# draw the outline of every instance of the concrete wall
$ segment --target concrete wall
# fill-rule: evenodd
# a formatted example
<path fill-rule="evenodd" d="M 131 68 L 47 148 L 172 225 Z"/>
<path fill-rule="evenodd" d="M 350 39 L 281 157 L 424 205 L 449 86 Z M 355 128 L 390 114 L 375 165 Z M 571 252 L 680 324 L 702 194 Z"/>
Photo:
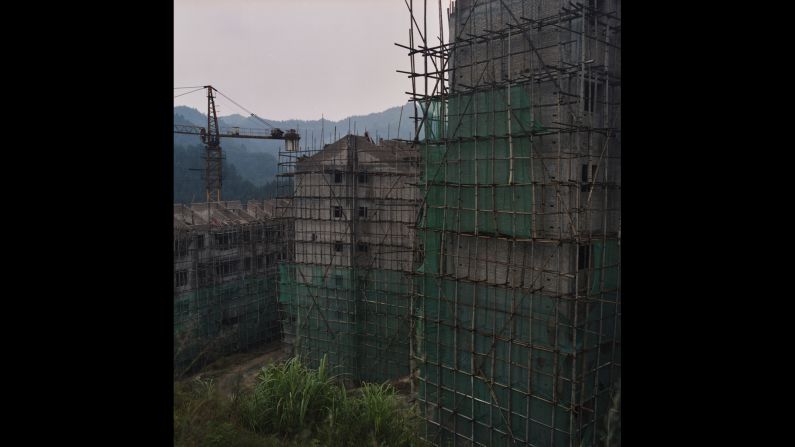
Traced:
<path fill-rule="evenodd" d="M 620 65 L 620 52 L 608 44 L 612 42 L 620 44 L 620 32 L 615 32 L 617 22 L 603 17 L 577 18 L 556 23 L 572 31 L 549 25 L 523 33 L 517 32 L 510 37 L 510 59 L 508 37 L 492 37 L 487 42 L 468 43 L 464 40 L 487 31 L 506 31 L 506 24 L 526 23 L 520 17 L 541 21 L 555 21 L 555 16 L 563 13 L 560 0 L 523 1 L 519 0 L 481 1 L 472 9 L 473 0 L 460 0 L 455 3 L 450 19 L 450 40 L 459 43 L 452 52 L 451 92 L 467 92 L 472 87 L 486 87 L 495 82 L 507 90 L 510 72 L 511 85 L 519 84 L 530 99 L 532 119 L 554 133 L 532 136 L 534 167 L 532 177 L 538 182 L 535 191 L 537 238 L 556 240 L 586 240 L 592 235 L 616 237 L 620 219 L 620 141 L 615 134 L 608 140 L 601 129 L 620 128 Z M 589 3 L 601 11 L 620 11 L 620 0 Z M 583 191 L 582 166 L 588 165 L 588 181 L 595 180 L 594 190 Z M 576 126 L 595 130 L 574 132 L 553 132 L 555 128 L 569 129 Z M 541 82 L 527 82 L 527 77 L 542 77 Z M 596 97 L 597 103 L 585 105 L 583 100 Z M 521 137 L 522 129 L 513 129 L 514 134 Z M 577 33 L 585 30 L 587 38 Z M 481 118 L 489 119 L 488 113 Z"/>
<path fill-rule="evenodd" d="M 567 17 L 572 2 L 559 1 L 485 0 L 460 0 L 455 2 L 448 35 L 455 44 L 451 57 L 450 114 L 468 102 L 468 128 L 447 136 L 468 141 L 467 158 L 457 160 L 455 143 L 436 146 L 448 152 L 444 173 L 454 172 L 447 182 L 466 181 L 466 194 L 478 183 L 481 191 L 502 193 L 502 206 L 493 206 L 504 214 L 531 209 L 533 229 L 498 231 L 499 225 L 481 226 L 485 220 L 500 217 L 489 209 L 467 214 L 466 230 L 459 230 L 438 215 L 453 216 L 464 207 L 452 186 L 453 195 L 437 194 L 427 205 L 438 213 L 425 241 L 436 252 L 425 252 L 424 276 L 418 282 L 418 321 L 413 347 L 417 355 L 418 399 L 429 423 L 428 438 L 438 445 L 600 445 L 598 435 L 609 407 L 611 387 L 620 373 L 620 338 L 620 256 L 617 242 L 620 225 L 621 150 L 620 143 L 620 51 L 609 45 L 620 40 L 620 22 L 605 16 Z M 507 94 L 513 89 L 513 96 L 530 104 L 512 124 L 511 142 L 520 141 L 533 162 L 521 161 L 522 168 L 530 171 L 520 196 L 503 175 L 484 181 L 478 164 L 491 162 L 498 170 L 508 165 L 510 155 L 485 156 L 495 148 L 508 155 L 507 114 Z M 520 16 L 545 25 L 476 41 L 466 41 L 489 30 L 508 33 L 506 24 L 526 23 Z M 620 1 L 584 1 L 585 5 L 608 11 L 620 8 Z"/>
<path fill-rule="evenodd" d="M 416 221 L 419 193 L 415 184 L 419 168 L 412 162 L 397 160 L 381 161 L 365 151 L 360 151 L 358 167 L 354 168 L 347 163 L 349 157 L 343 152 L 313 167 L 311 172 L 297 172 L 295 178 L 295 195 L 293 199 L 295 215 L 295 262 L 302 263 L 352 267 L 351 251 L 358 266 L 379 269 L 410 271 L 412 258 L 412 244 L 415 233 L 411 226 Z M 350 244 L 367 244 L 367 253 L 360 252 Z M 359 182 L 358 172 L 366 172 L 365 183 Z M 341 172 L 341 182 L 335 182 L 335 171 Z M 366 208 L 366 214 L 361 217 L 359 207 Z M 335 250 L 338 242 L 342 244 L 342 251 Z M 335 207 L 339 207 L 339 216 L 335 217 Z"/>
<path fill-rule="evenodd" d="M 211 227 L 204 225 L 175 229 L 174 236 L 176 242 L 174 255 L 175 273 L 174 293 L 178 294 L 198 289 L 207 285 L 200 282 L 199 270 L 214 269 L 205 276 L 208 284 L 215 273 L 215 265 L 236 260 L 239 264 L 237 272 L 225 273 L 221 270 L 215 281 L 219 283 L 240 279 L 252 275 L 276 275 L 276 261 L 284 257 L 283 248 L 278 241 L 282 234 L 284 225 L 281 221 L 263 217 L 250 223 L 236 224 L 227 223 Z M 179 272 L 187 272 L 187 284 L 177 287 L 176 282 Z M 235 209 L 235 202 L 226 202 L 224 207 L 238 213 L 244 210 L 238 205 Z M 234 243 L 224 243 L 223 238 L 220 242 L 216 236 L 225 234 L 230 238 L 236 238 Z M 206 212 L 206 207 L 202 204 L 194 204 L 196 213 Z M 187 249 L 177 250 L 179 244 L 185 244 Z M 266 265 L 258 265 L 257 261 L 259 256 Z M 250 267 L 246 268 L 246 259 L 249 259 Z"/>

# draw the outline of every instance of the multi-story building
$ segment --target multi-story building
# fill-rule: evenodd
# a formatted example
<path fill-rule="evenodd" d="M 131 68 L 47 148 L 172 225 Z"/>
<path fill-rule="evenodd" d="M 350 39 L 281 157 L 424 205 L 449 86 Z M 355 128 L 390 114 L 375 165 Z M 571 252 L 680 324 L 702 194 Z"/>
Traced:
<path fill-rule="evenodd" d="M 353 379 L 380 381 L 409 374 L 409 295 L 418 200 L 418 152 L 405 143 L 381 140 L 377 143 L 366 136 L 348 135 L 318 151 L 290 154 L 294 162 L 289 167 L 294 236 L 287 263 L 282 270 L 280 299 L 285 304 L 286 316 L 284 328 L 286 341 L 294 346 L 296 353 L 316 364 L 323 355 L 328 355 L 330 364 Z"/>
<path fill-rule="evenodd" d="M 412 339 L 420 405 L 428 421 L 426 437 L 438 445 L 479 445 L 586 446 L 612 443 L 620 375 L 620 165 L 621 147 L 620 92 L 620 1 L 496 0 L 458 0 L 450 9 L 446 45 L 432 40 L 427 29 L 414 32 L 414 96 L 424 118 L 420 129 L 423 203 L 419 233 L 422 259 L 413 296 L 415 329 Z"/>
<path fill-rule="evenodd" d="M 174 303 L 175 333 L 175 373 L 180 374 L 203 365 L 221 355 L 248 349 L 279 338 L 280 333 L 276 291 L 277 263 L 281 257 L 280 246 L 277 242 L 282 235 L 283 226 L 280 220 L 274 218 L 274 201 L 248 201 L 244 207 L 238 200 L 214 203 L 174 204 Z"/>

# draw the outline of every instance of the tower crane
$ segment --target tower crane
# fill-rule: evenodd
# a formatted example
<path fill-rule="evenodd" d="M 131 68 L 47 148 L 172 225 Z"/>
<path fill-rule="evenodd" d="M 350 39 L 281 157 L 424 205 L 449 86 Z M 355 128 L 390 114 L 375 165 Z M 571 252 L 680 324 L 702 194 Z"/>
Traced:
<path fill-rule="evenodd" d="M 271 127 L 270 132 L 256 129 L 243 129 L 236 127 L 220 129 L 216 112 L 214 92 L 221 93 L 211 85 L 203 86 L 207 91 L 207 127 L 184 125 L 174 125 L 174 134 L 182 134 L 199 135 L 206 149 L 205 158 L 205 178 L 207 202 L 216 202 L 221 200 L 222 172 L 222 165 L 223 155 L 220 143 L 221 137 L 228 138 L 242 138 L 272 140 L 284 140 L 286 151 L 293 151 L 297 149 L 300 136 L 294 129 L 290 129 L 285 132 L 272 126 L 261 118 L 250 112 L 251 116 Z"/>

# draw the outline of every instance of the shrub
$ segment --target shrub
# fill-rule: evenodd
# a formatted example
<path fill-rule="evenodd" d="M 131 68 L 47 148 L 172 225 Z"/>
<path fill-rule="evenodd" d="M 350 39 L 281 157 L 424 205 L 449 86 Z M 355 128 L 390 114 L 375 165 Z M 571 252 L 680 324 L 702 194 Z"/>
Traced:
<path fill-rule="evenodd" d="M 406 404 L 391 385 L 364 384 L 361 388 L 348 392 L 328 374 L 327 360 L 324 356 L 317 370 L 307 368 L 297 359 L 263 368 L 258 375 L 258 382 L 252 391 L 234 394 L 231 399 L 223 396 L 216 390 L 212 380 L 196 379 L 175 384 L 175 446 L 304 446 L 311 445 L 333 447 L 339 446 L 368 447 L 426 445 L 418 438 L 419 418 L 414 407 Z"/>
<path fill-rule="evenodd" d="M 343 399 L 333 411 L 321 430 L 321 437 L 327 446 L 409 446 L 421 444 L 417 435 L 419 419 L 411 407 L 401 401 L 394 388 L 390 385 L 365 384 L 362 388 Z"/>
<path fill-rule="evenodd" d="M 253 431 L 259 433 L 270 433 L 307 438 L 312 434 L 316 425 L 327 418 L 331 410 L 342 397 L 344 389 L 335 383 L 328 374 L 325 356 L 318 370 L 312 370 L 303 366 L 298 358 L 293 358 L 282 364 L 263 368 L 258 377 L 258 382 L 252 393 L 243 399 L 240 410 L 245 425 Z"/>

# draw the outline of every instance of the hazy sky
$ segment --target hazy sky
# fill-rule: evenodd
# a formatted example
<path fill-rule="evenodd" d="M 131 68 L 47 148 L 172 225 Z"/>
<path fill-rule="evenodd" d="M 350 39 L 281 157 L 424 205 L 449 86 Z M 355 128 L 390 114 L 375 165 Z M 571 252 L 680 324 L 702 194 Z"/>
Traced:
<path fill-rule="evenodd" d="M 338 120 L 350 115 L 377 112 L 406 103 L 411 88 L 410 79 L 394 70 L 409 70 L 410 63 L 406 50 L 396 46 L 395 42 L 408 46 L 409 12 L 403 0 L 174 0 L 174 87 L 211 85 L 259 116 L 275 119 L 318 119 L 323 113 L 327 119 Z M 187 105 L 206 112 L 206 98 L 200 91 L 174 99 L 175 105 Z M 245 112 L 222 97 L 216 100 L 220 116 Z M 191 90 L 174 90 L 176 95 Z M 443 0 L 443 7 L 447 8 L 448 0 Z"/>

